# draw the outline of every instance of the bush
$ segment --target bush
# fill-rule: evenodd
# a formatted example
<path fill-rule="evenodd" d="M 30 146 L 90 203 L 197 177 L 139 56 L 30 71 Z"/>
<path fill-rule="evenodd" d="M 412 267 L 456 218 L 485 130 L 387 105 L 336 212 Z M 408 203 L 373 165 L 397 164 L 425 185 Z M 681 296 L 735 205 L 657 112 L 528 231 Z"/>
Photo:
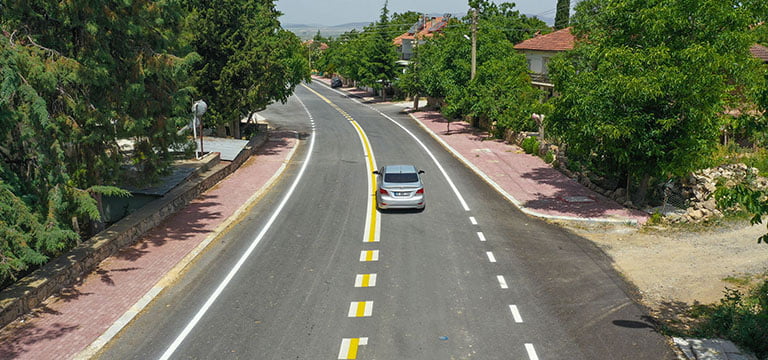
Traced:
<path fill-rule="evenodd" d="M 551 151 L 547 151 L 547 152 L 545 155 L 544 159 L 546 163 L 551 164 L 555 161 L 555 156 L 553 152 Z"/>
<path fill-rule="evenodd" d="M 538 140 L 534 137 L 527 137 L 522 141 L 521 146 L 524 151 L 528 154 L 537 154 L 538 152 L 539 144 Z"/>
<path fill-rule="evenodd" d="M 745 297 L 739 290 L 727 289 L 725 296 L 718 305 L 697 307 L 695 315 L 701 316 L 704 321 L 697 330 L 695 335 L 705 337 L 723 337 L 754 353 L 760 359 L 768 359 L 768 280 L 764 280 L 761 284 L 753 288 Z"/>

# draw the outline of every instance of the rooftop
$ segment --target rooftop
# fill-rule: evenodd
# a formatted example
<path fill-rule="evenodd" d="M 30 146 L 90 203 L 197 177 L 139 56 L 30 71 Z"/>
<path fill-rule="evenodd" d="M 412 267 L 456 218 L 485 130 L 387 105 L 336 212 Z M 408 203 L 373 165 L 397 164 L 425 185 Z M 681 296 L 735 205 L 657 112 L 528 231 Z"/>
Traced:
<path fill-rule="evenodd" d="M 757 58 L 762 60 L 764 62 L 768 62 L 768 47 L 759 44 L 755 44 L 750 48 L 750 52 Z"/>
<path fill-rule="evenodd" d="M 412 40 L 417 38 L 421 39 L 433 36 L 434 34 L 443 30 L 449 21 L 449 17 L 446 16 L 442 17 L 434 17 L 425 19 L 423 18 L 405 33 L 395 38 L 392 42 L 397 46 L 401 46 L 404 39 Z"/>
<path fill-rule="evenodd" d="M 564 51 L 573 49 L 575 41 L 575 37 L 571 33 L 571 28 L 569 27 L 544 35 L 539 35 L 515 45 L 514 48 L 520 50 L 558 51 Z"/>

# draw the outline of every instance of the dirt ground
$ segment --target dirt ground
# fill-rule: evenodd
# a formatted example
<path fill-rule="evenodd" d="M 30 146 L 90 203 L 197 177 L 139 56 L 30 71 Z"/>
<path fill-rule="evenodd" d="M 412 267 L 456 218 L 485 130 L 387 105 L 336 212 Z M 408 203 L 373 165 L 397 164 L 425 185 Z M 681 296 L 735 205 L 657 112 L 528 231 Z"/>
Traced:
<path fill-rule="evenodd" d="M 695 303 L 707 304 L 716 303 L 722 298 L 726 287 L 733 289 L 743 289 L 751 283 L 768 275 L 768 244 L 757 243 L 757 238 L 768 231 L 765 224 L 752 226 L 746 221 L 732 221 L 714 226 L 648 226 L 641 228 L 594 226 L 567 226 L 574 232 L 593 241 L 611 257 L 617 270 L 639 289 L 643 301 L 654 312 L 668 310 L 672 307 L 679 309 Z"/>

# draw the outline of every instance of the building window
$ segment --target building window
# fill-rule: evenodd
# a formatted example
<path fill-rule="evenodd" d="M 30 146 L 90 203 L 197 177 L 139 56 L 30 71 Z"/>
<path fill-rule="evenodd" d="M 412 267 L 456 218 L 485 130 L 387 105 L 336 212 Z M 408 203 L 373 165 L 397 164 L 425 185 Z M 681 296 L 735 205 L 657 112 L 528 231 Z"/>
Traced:
<path fill-rule="evenodd" d="M 542 60 L 542 73 L 544 74 L 548 74 L 548 67 L 550 60 L 550 58 L 548 57 L 543 57 Z"/>

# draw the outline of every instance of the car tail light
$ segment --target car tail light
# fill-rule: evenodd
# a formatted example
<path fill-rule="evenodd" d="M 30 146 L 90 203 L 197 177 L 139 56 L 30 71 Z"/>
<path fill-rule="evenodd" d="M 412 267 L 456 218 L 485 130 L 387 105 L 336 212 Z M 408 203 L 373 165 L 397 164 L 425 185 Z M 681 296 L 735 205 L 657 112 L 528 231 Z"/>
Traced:
<path fill-rule="evenodd" d="M 422 188 L 421 188 L 417 190 L 416 193 L 417 194 L 422 194 L 424 193 L 424 189 Z"/>
<path fill-rule="evenodd" d="M 388 191 L 384 189 L 380 189 L 379 192 L 381 194 L 389 195 Z"/>

